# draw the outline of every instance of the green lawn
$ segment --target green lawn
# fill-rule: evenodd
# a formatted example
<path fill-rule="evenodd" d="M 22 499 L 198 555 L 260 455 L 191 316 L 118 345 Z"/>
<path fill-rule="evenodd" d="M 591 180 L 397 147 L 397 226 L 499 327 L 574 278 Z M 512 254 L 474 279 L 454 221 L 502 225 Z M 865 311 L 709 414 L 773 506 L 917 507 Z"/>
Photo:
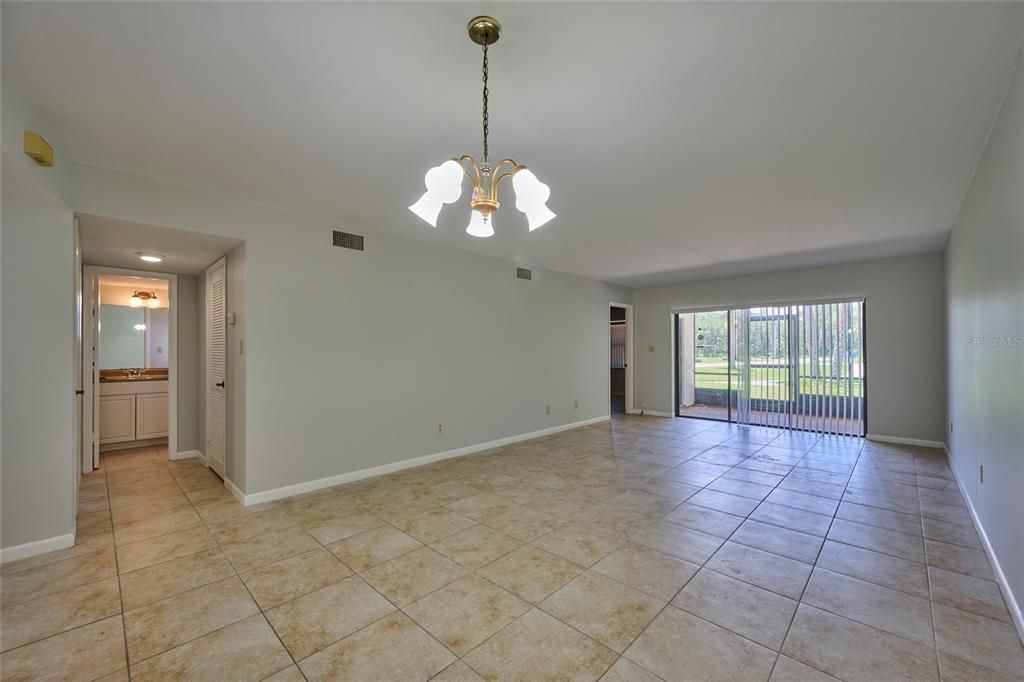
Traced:
<path fill-rule="evenodd" d="M 790 383 L 788 368 L 776 368 L 756 367 L 751 370 L 751 397 L 787 400 Z M 728 390 L 729 382 L 727 361 L 723 358 L 702 358 L 695 365 L 695 386 L 699 389 L 711 389 Z M 801 392 L 805 394 L 826 394 L 840 396 L 848 395 L 851 383 L 847 378 L 831 381 L 824 378 L 815 379 L 809 378 L 811 363 L 808 359 L 802 362 Z M 862 396 L 862 382 L 856 378 L 852 382 L 852 394 L 856 397 Z M 737 372 L 733 370 L 732 383 L 733 389 L 738 385 L 739 377 Z"/>

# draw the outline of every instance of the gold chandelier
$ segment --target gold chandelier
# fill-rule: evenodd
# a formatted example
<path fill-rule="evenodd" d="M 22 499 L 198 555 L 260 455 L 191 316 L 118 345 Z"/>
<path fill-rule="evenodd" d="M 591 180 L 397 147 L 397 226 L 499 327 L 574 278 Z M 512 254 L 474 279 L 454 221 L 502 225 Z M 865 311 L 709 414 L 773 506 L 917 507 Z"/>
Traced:
<path fill-rule="evenodd" d="M 483 47 L 483 111 L 482 115 L 483 133 L 483 152 L 480 164 L 470 154 L 454 158 L 430 169 L 425 176 L 426 193 L 408 209 L 435 228 L 442 205 L 456 202 L 461 197 L 463 177 L 468 177 L 474 185 L 470 203 L 472 211 L 467 233 L 477 237 L 488 237 L 494 235 L 493 216 L 499 209 L 499 192 L 503 182 L 511 177 L 516 199 L 516 208 L 526 215 L 530 232 L 540 227 L 556 216 L 546 205 L 551 190 L 524 166 L 510 159 L 504 159 L 491 167 L 488 156 L 489 115 L 488 110 L 488 47 L 499 40 L 501 25 L 493 17 L 481 16 L 471 20 L 468 25 L 468 35 L 473 42 Z"/>

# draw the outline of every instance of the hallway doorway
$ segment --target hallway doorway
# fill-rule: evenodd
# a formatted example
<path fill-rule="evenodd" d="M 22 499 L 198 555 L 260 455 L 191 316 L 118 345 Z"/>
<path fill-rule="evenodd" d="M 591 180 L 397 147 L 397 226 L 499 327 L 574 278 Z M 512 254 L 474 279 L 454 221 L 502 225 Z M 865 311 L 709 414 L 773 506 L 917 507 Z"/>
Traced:
<path fill-rule="evenodd" d="M 631 365 L 633 312 L 632 305 L 611 302 L 609 308 L 609 415 L 632 413 L 633 409 L 632 402 L 632 386 L 633 382 Z"/>

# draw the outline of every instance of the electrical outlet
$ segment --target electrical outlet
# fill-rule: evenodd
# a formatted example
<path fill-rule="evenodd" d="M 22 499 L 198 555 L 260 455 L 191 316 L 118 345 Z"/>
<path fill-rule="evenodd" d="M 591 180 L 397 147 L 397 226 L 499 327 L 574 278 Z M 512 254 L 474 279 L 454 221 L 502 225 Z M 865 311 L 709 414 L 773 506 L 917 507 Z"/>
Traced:
<path fill-rule="evenodd" d="M 551 407 L 550 405 L 546 405 L 545 408 L 545 413 L 546 415 L 550 415 L 551 413 Z"/>
<path fill-rule="evenodd" d="M 980 483 L 983 484 L 984 482 L 984 469 L 983 465 L 979 465 L 979 475 Z"/>
<path fill-rule="evenodd" d="M 655 353 L 655 346 L 653 345 L 649 345 L 648 348 L 649 352 L 653 353 L 654 351 Z"/>
<path fill-rule="evenodd" d="M 443 423 L 438 423 L 437 426 L 437 431 L 435 431 L 439 434 L 443 433 L 444 429 L 444 427 Z"/>
<path fill-rule="evenodd" d="M 577 400 L 575 401 L 574 402 L 574 410 L 578 410 L 579 408 L 579 401 Z"/>

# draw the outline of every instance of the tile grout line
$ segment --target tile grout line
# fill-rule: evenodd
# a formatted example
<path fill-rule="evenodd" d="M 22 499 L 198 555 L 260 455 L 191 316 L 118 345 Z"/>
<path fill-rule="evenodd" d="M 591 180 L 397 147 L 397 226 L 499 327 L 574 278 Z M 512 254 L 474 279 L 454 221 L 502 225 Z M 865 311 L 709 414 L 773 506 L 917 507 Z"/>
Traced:
<path fill-rule="evenodd" d="M 837 504 L 824 539 L 820 545 L 813 564 L 812 569 L 797 601 L 797 606 L 794 610 L 789 622 L 781 643 L 771 670 L 769 674 L 769 679 L 774 672 L 779 660 L 783 656 L 782 651 L 789 636 L 791 631 L 801 604 L 804 604 L 804 597 L 812 579 L 819 559 L 837 515 L 842 501 L 841 498 L 839 504 Z M 851 474 L 847 479 L 852 478 L 852 472 L 856 470 L 857 465 L 863 452 L 863 442 L 858 450 Z M 812 668 L 818 670 L 814 666 L 801 661 L 797 661 Z M 845 492 L 849 485 L 847 481 L 843 495 L 845 498 Z M 827 674 L 825 670 L 820 672 Z M 807 457 L 805 456 L 801 461 Z"/>
<path fill-rule="evenodd" d="M 675 465 L 666 467 L 663 463 L 659 463 L 643 460 L 639 458 L 627 457 L 617 457 L 614 453 L 614 445 L 613 448 L 613 452 L 611 456 L 613 459 L 628 460 L 643 462 L 647 464 L 662 470 L 661 473 L 655 475 L 645 480 L 645 482 L 650 481 L 651 479 L 659 477 L 667 472 L 695 459 L 697 457 L 706 452 L 720 446 L 712 445 L 706 448 L 700 452 L 685 459 Z M 187 493 L 184 493 L 184 489 L 181 483 L 178 479 L 172 472 L 171 475 L 180 491 L 184 494 L 190 508 L 198 515 L 200 520 L 200 524 L 210 533 L 218 550 L 223 554 L 223 546 L 220 539 L 215 536 L 210 529 L 210 527 L 205 517 L 198 513 L 198 509 L 193 501 L 189 498 Z M 695 495 L 703 490 L 716 490 L 713 488 L 709 488 L 709 486 L 720 480 L 725 477 L 734 472 L 745 462 L 752 458 L 756 452 L 758 452 L 766 447 L 772 447 L 768 444 L 772 441 L 767 442 L 769 443 L 760 444 L 758 449 L 749 454 L 744 453 L 745 455 L 744 459 L 737 463 L 728 467 L 728 470 L 713 479 L 704 486 L 697 488 L 697 491 L 692 494 Z M 573 523 L 577 521 L 577 519 L 566 520 L 557 516 L 562 523 L 555 528 L 548 531 L 528 542 L 524 542 L 518 538 L 515 538 L 520 544 L 515 548 L 504 554 L 500 557 L 493 559 L 489 561 L 484 565 L 487 565 L 495 561 L 499 560 L 510 553 L 518 550 L 527 545 L 531 545 L 539 539 L 544 536 L 556 531 L 559 528 L 569 523 Z M 674 597 L 667 602 L 665 602 L 665 606 L 663 606 L 655 616 L 655 619 L 660 615 L 671 602 L 686 586 L 692 579 L 695 575 L 706 568 L 710 571 L 713 571 L 714 569 L 709 568 L 708 569 L 706 565 L 717 552 L 718 548 L 707 557 L 703 563 L 699 565 L 697 569 L 692 576 L 688 579 L 684 585 L 677 590 Z M 782 476 L 780 481 L 772 487 L 772 491 L 779 489 L 786 489 L 781 487 L 789 477 L 793 475 L 793 473 L 799 466 L 807 457 L 810 451 L 814 447 L 812 444 L 811 448 L 805 450 L 803 454 L 798 462 L 792 466 L 789 467 L 789 470 L 785 476 Z M 821 544 L 818 549 L 814 563 L 812 565 L 812 572 L 817 566 L 817 559 L 820 555 L 823 548 L 825 542 L 828 541 L 828 533 L 833 525 L 836 518 L 838 518 L 838 510 L 840 506 L 845 500 L 841 498 L 836 506 L 836 511 L 832 512 L 831 519 L 829 526 L 829 531 L 826 531 L 826 535 L 821 539 Z M 248 595 L 256 604 L 257 608 L 262 616 L 264 613 L 263 609 L 255 599 L 245 583 L 241 578 L 241 574 L 233 563 L 228 558 L 228 562 L 232 569 L 234 576 L 238 578 L 242 583 L 246 590 Z M 531 605 L 523 615 L 524 615 L 534 608 L 536 608 L 542 612 L 545 613 L 554 618 L 559 622 L 563 624 L 577 632 L 580 632 L 574 627 L 562 621 L 552 614 L 550 614 L 538 605 L 540 602 L 533 604 L 525 600 L 522 600 L 526 603 Z M 111 517 L 111 532 L 113 535 L 113 524 L 112 505 L 110 495 L 110 482 L 108 478 L 104 482 L 107 492 L 107 510 Z M 863 453 L 862 451 L 858 451 L 857 458 L 854 465 L 854 469 L 852 473 L 846 475 L 847 482 L 844 488 L 844 493 L 843 498 L 845 498 L 845 493 L 849 488 L 857 486 L 851 486 L 850 483 L 852 475 L 856 473 L 856 468 L 858 464 Z M 119 598 L 121 602 L 121 607 L 122 623 L 124 630 L 126 641 L 126 636 L 127 630 L 124 626 L 124 612 L 123 597 L 120 591 L 120 579 L 119 564 L 115 563 L 115 570 L 117 570 L 118 583 L 119 587 Z M 760 506 L 766 501 L 767 495 L 760 499 L 752 510 L 745 516 L 741 517 L 743 520 L 740 525 L 747 520 L 751 520 L 751 515 L 755 513 Z M 642 488 L 639 487 L 641 484 L 630 482 L 622 484 L 623 490 L 627 492 L 632 491 L 640 490 L 644 492 Z M 675 502 L 675 506 L 668 512 L 661 516 L 661 520 L 665 520 L 664 517 L 671 513 L 674 510 L 684 503 L 689 499 L 689 497 L 683 500 L 676 500 L 672 498 L 665 498 L 667 499 L 671 499 Z M 759 521 L 762 523 L 775 527 L 783 529 L 794 532 L 803 532 L 786 526 L 773 523 L 769 521 Z M 929 601 L 931 602 L 933 618 L 933 625 L 932 629 L 933 633 L 933 640 L 936 634 L 934 622 L 934 603 L 930 599 L 932 592 L 930 580 L 930 571 L 928 571 L 929 575 Z M 730 535 L 730 536 L 724 539 L 711 535 L 717 540 L 721 539 L 722 541 L 718 546 L 719 550 L 726 542 L 737 542 L 730 539 L 738 531 L 734 530 Z M 461 530 L 444 537 L 449 537 L 463 531 L 478 527 L 482 525 L 488 528 L 492 528 L 486 524 L 486 520 L 480 522 L 475 522 L 475 525 L 469 528 Z M 495 584 L 490 581 L 477 573 L 478 569 L 471 568 L 467 566 L 462 566 L 467 569 L 467 575 L 472 574 L 476 575 L 485 580 L 490 584 Z M 452 583 L 450 582 L 426 594 L 419 597 L 411 603 L 414 603 L 438 591 L 443 589 Z M 382 595 L 379 595 L 383 598 L 395 606 L 396 610 L 402 612 L 405 616 L 410 618 L 415 623 L 417 622 L 409 616 L 405 612 L 403 607 L 399 607 L 388 599 Z M 395 523 L 388 521 L 382 519 L 384 525 L 392 528 L 404 533 L 401 529 L 396 527 Z M 797 601 L 797 605 L 803 603 L 803 595 L 806 591 L 809 581 L 809 579 L 805 584 L 800 597 Z M 924 518 L 925 518 L 923 513 L 918 513 L 919 522 L 922 526 L 922 539 L 924 539 L 923 532 Z M 785 638 L 788 638 L 789 632 L 789 628 L 791 628 L 792 624 L 795 619 L 795 610 L 794 615 L 790 620 L 786 635 L 783 640 L 783 644 L 785 642 Z M 694 614 L 690 614 L 695 617 L 705 622 L 710 623 L 716 627 L 721 628 L 723 627 L 700 617 Z M 670 442 L 677 442 L 684 439 L 664 438 L 658 437 L 657 440 L 664 440 Z M 878 528 L 891 531 L 892 529 L 881 526 L 875 526 L 871 524 L 861 524 L 873 528 Z M 591 571 L 597 562 L 595 562 L 588 566 L 583 567 L 583 572 Z M 800 512 L 813 513 L 818 513 L 796 507 L 788 507 Z M 628 585 L 608 576 L 604 576 L 610 579 L 631 589 L 636 589 L 638 588 L 633 588 Z M 647 627 L 644 627 L 639 635 L 631 640 L 630 644 L 625 647 L 628 649 L 636 639 L 638 637 L 645 631 L 646 631 Z M 497 492 L 492 488 L 487 490 L 489 493 L 504 497 L 501 492 Z M 451 509 L 445 505 L 440 505 L 435 503 L 434 509 Z M 322 543 L 314 537 L 313 539 L 315 540 L 319 548 L 329 549 Z M 918 489 L 917 492 L 918 502 L 920 506 L 921 491 L 920 486 L 914 486 Z M 522 505 L 517 502 L 511 498 L 504 498 L 515 504 L 518 507 L 528 506 L 526 505 Z M 304 534 L 309 535 L 309 532 L 298 523 L 295 527 L 302 529 L 301 530 Z M 364 583 L 368 584 L 359 572 L 353 571 L 352 573 L 360 578 Z M 426 543 L 421 543 L 421 547 L 429 547 L 438 553 L 438 550 L 434 549 L 430 544 Z M 689 528 L 680 524 L 673 524 L 678 525 L 682 528 L 686 528 L 693 531 L 702 533 L 705 531 L 701 531 L 694 529 Z M 781 654 L 777 651 L 776 654 L 775 662 L 773 665 L 773 670 L 775 665 L 777 665 L 778 659 Z M 289 516 L 287 512 L 282 510 L 282 513 L 286 515 L 291 521 L 295 522 L 295 519 Z M 727 628 L 722 628 L 726 631 L 741 637 L 744 637 L 738 633 L 734 633 Z M 588 639 L 597 642 L 593 638 L 581 632 L 580 634 Z M 288 651 L 286 646 L 284 647 L 289 656 L 292 660 L 294 665 L 295 660 Z M 871 505 L 864 505 L 874 508 L 876 508 L 888 511 L 894 511 L 892 510 L 887 510 L 883 507 L 874 507 Z M 115 552 L 115 562 L 116 560 L 117 550 L 116 537 L 115 540 L 114 548 Z M 878 551 L 873 549 L 861 548 L 856 545 L 851 546 L 857 547 L 866 551 Z M 561 475 L 562 472 L 559 470 L 550 470 L 557 475 Z M 399 558 L 405 555 L 401 555 L 398 557 L 393 557 L 382 563 L 386 563 L 391 560 Z M 436 640 L 436 638 L 423 628 L 417 624 L 416 625 L 428 633 L 432 638 Z M 928 567 L 927 558 L 927 549 L 926 551 L 926 558 L 924 563 L 926 567 L 926 572 Z M 724 491 L 716 491 L 729 495 L 734 495 L 736 494 Z M 495 636 L 506 628 L 501 628 L 499 631 L 491 635 L 491 637 Z M 616 661 L 624 657 L 623 654 L 617 654 Z M 759 548 L 755 548 L 761 551 L 765 551 L 771 554 L 775 554 L 773 552 Z M 738 497 L 743 497 L 746 499 L 756 500 L 756 498 L 747 498 L 743 495 L 738 495 Z M 284 561 L 292 557 L 283 557 L 285 558 L 277 560 L 278 561 Z M 887 479 L 879 477 L 879 481 L 887 482 Z M 810 494 L 799 490 L 793 491 L 803 494 Z M 494 585 L 502 590 L 508 592 L 500 585 Z M 619 544 L 617 547 L 620 547 L 629 542 L 627 541 Z M 433 541 L 436 543 L 445 538 L 440 538 Z M 537 483 L 536 485 L 547 487 L 542 483 Z M 883 552 L 878 552 L 887 556 L 893 556 Z M 834 614 L 841 618 L 846 618 L 840 614 L 839 614 Z M 455 654 L 457 660 L 462 660 L 462 658 Z M 734 436 L 730 435 L 725 438 L 728 440 Z M 820 483 L 827 484 L 827 481 L 817 481 Z M 126 648 L 126 659 L 127 657 L 127 640 L 125 644 Z M 714 511 L 720 511 L 709 507 L 706 509 L 710 509 Z M 915 475 L 916 473 L 916 455 L 915 457 Z M 504 532 L 499 529 L 495 529 L 491 529 L 500 532 Z M 872 584 L 877 584 L 870 581 L 863 581 Z M 326 646 L 332 646 L 335 642 L 330 643 Z M 164 463 L 165 468 L 169 469 L 168 465 Z M 153 565 L 158 565 L 165 562 L 159 562 Z M 907 485 L 909 488 L 909 484 L 899 483 L 901 485 Z M 667 556 L 670 556 L 674 558 L 678 558 L 671 554 Z M 897 557 L 906 561 L 905 557 Z M 862 625 L 867 625 L 856 621 L 852 621 L 858 623 Z M 872 626 L 867 626 L 876 630 L 878 629 Z M 516 622 L 521 616 L 511 622 Z M 272 564 L 277 562 L 276 561 L 274 561 L 266 565 Z M 310 593 L 303 593 L 303 595 L 298 596 L 304 596 Z M 575 459 L 582 459 L 582 455 Z M 656 495 L 656 493 L 648 493 L 646 494 Z M 846 543 L 841 543 L 839 540 L 834 542 L 840 542 L 840 544 L 848 544 Z M 512 623 L 508 623 L 505 627 L 508 627 Z M 368 585 L 373 589 L 376 590 L 372 585 Z M 858 578 L 854 578 L 858 580 L 863 580 L 862 578 Z M 491 638 L 489 637 L 483 641 L 487 641 Z M 813 534 L 808 534 L 812 536 L 817 537 L 817 536 Z M 344 562 L 338 561 L 343 565 L 345 565 Z M 445 648 L 446 651 L 450 651 L 446 646 Z M 937 651 L 937 646 L 932 648 Z M 350 633 L 352 634 L 346 636 L 346 637 L 350 636 L 356 633 Z M 442 646 L 444 646 L 443 643 L 438 642 Z M 752 481 L 747 482 L 758 484 Z M 701 506 L 695 503 L 694 502 L 695 506 Z M 665 553 L 656 550 L 652 551 L 658 551 L 663 554 Z M 741 479 L 731 479 L 734 480 L 743 480 Z M 784 504 L 780 506 L 789 506 Z M 278 635 L 278 641 L 281 641 Z M 519 479 L 521 483 L 523 479 Z M 558 488 L 550 488 L 556 490 Z M 890 635 L 893 633 L 885 633 Z M 769 472 L 761 472 L 764 473 L 771 473 Z M 816 497 L 819 495 L 812 495 Z M 901 532 L 899 531 L 892 531 L 894 532 Z M 335 557 L 337 560 L 338 558 L 336 555 Z M 452 558 L 446 557 L 450 560 Z M 352 568 L 346 567 L 350 570 Z M 275 635 L 277 635 L 276 630 L 275 631 Z M 827 499 L 833 499 L 831 498 L 824 498 Z M 143 538 L 146 539 L 152 539 L 150 538 Z M 653 622 L 654 618 L 650 621 Z M 668 447 L 672 447 L 670 444 Z M 795 477 L 799 479 L 799 476 Z M 813 480 L 812 478 L 807 480 Z M 743 544 L 742 542 L 737 544 Z M 291 556 L 297 556 L 296 554 Z M 142 568 L 148 568 L 147 566 Z M 136 570 L 142 570 L 141 568 Z M 330 584 L 336 584 L 335 582 Z M 760 589 L 766 589 L 765 587 Z M 893 589 L 892 587 L 887 589 Z M 813 471 L 819 471 L 817 470 L 812 470 Z M 682 484 L 685 485 L 690 485 L 688 484 Z M 858 522 L 852 522 L 855 523 L 860 523 Z M 156 537 L 161 537 L 159 536 L 153 536 Z M 879 586 L 882 587 L 887 587 L 885 586 Z M 879 631 L 882 632 L 887 632 L 885 631 Z M 603 504 L 598 506 L 603 506 Z M 671 523 L 673 522 L 665 521 Z M 614 662 L 611 664 L 614 665 Z M 615 550 L 611 550 L 614 552 Z M 301 552 L 298 554 L 302 554 Z M 828 470 L 821 470 L 824 471 Z M 341 579 L 344 580 L 345 578 Z M 376 593 L 380 594 L 379 592 Z M 230 624 L 233 625 L 234 623 Z M 362 630 L 363 628 L 359 629 Z M 895 636 L 899 635 L 892 635 Z M 781 652 L 781 645 L 780 650 Z M 265 614 L 264 617 L 265 620 Z"/>
<path fill-rule="evenodd" d="M 234 575 L 256 607 L 258 612 L 275 636 L 292 663 L 299 671 L 301 675 L 305 678 L 305 674 L 298 667 L 297 662 L 292 654 L 266 616 L 262 607 L 256 599 L 228 554 L 224 551 L 223 546 L 217 536 L 210 527 L 206 520 L 201 514 L 175 477 L 175 481 L 178 485 L 193 511 L 200 519 L 201 523 L 213 540 L 218 550 L 225 558 L 234 573 Z M 219 630 L 229 627 L 245 620 L 252 616 L 247 617 L 229 624 L 218 629 Z M 167 650 L 168 651 L 183 645 L 178 645 Z M 189 641 L 195 641 L 198 637 Z M 281 671 L 275 671 L 272 675 Z M 206 633 L 200 637 L 210 634 Z M 287 667 L 281 669 L 284 671 Z"/>

